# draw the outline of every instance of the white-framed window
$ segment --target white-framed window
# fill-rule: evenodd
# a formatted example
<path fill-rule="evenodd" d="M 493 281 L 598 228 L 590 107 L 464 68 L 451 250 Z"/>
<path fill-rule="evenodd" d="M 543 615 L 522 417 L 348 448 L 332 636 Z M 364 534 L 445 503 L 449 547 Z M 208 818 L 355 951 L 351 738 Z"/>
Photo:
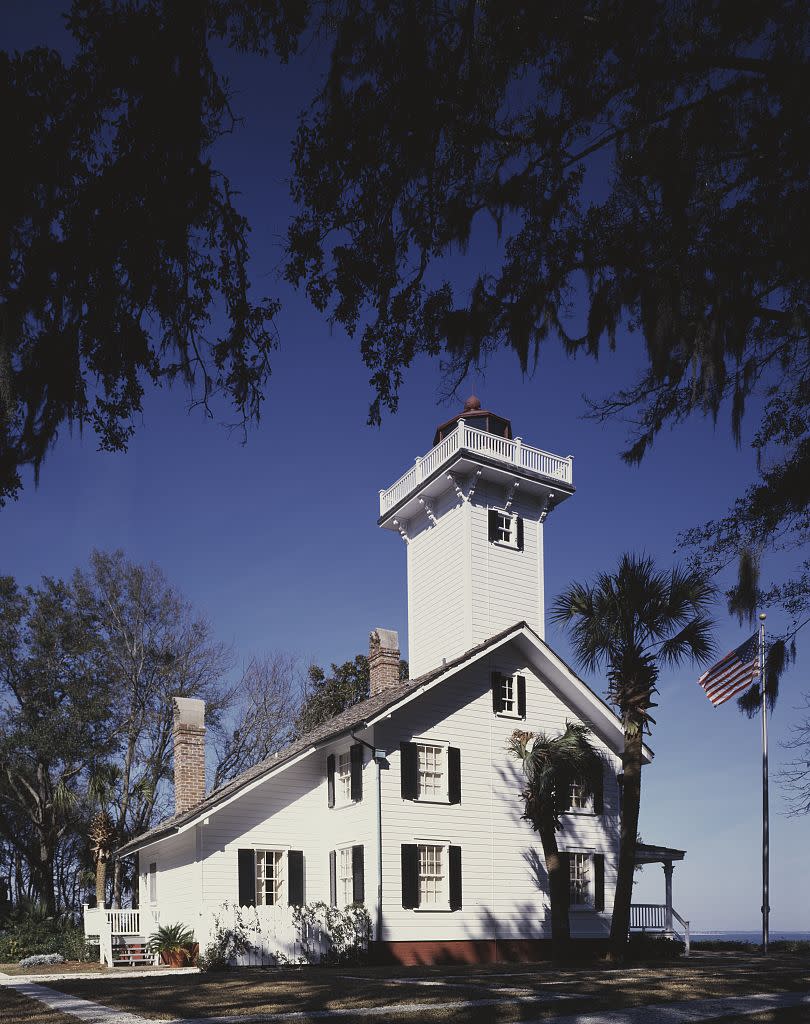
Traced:
<path fill-rule="evenodd" d="M 448 887 L 448 844 L 418 843 L 418 873 L 419 909 L 439 909 L 449 906 Z"/>
<path fill-rule="evenodd" d="M 419 800 L 447 800 L 448 796 L 447 771 L 447 745 L 433 742 L 417 742 L 418 790 L 417 795 Z"/>
<path fill-rule="evenodd" d="M 575 907 L 594 907 L 594 899 L 593 858 L 590 853 L 569 852 L 570 898 L 570 906 Z"/>
<path fill-rule="evenodd" d="M 504 510 L 495 510 L 496 518 L 494 533 L 491 539 L 497 544 L 513 548 L 518 548 L 518 515 Z"/>
<path fill-rule="evenodd" d="M 149 864 L 147 876 L 147 892 L 149 904 L 155 905 L 157 901 L 157 865 L 155 861 Z"/>
<path fill-rule="evenodd" d="M 517 677 L 514 675 L 504 676 L 501 676 L 500 686 L 501 688 L 501 713 L 508 716 L 517 716 L 518 712 L 517 683 Z"/>
<path fill-rule="evenodd" d="M 571 781 L 569 793 L 570 799 L 570 810 L 592 810 L 592 800 L 586 796 L 581 780 L 575 779 Z"/>
<path fill-rule="evenodd" d="M 275 905 L 281 902 L 284 879 L 284 851 L 257 849 L 255 853 L 256 879 L 256 905 Z"/>
<path fill-rule="evenodd" d="M 354 901 L 353 896 L 354 892 L 353 877 L 353 851 L 352 846 L 338 849 L 337 880 L 337 892 L 338 904 L 345 907 L 351 905 Z"/>
<path fill-rule="evenodd" d="M 351 756 L 348 750 L 338 755 L 336 766 L 335 779 L 336 798 L 338 803 L 347 803 L 351 801 Z"/>

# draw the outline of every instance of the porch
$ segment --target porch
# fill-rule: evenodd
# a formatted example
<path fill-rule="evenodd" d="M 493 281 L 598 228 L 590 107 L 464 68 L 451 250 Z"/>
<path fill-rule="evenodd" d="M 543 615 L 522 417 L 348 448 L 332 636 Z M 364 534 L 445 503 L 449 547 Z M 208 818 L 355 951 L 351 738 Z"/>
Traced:
<path fill-rule="evenodd" d="M 90 941 L 99 941 L 99 962 L 107 966 L 134 966 L 140 964 L 157 964 L 158 956 L 147 951 L 148 938 L 159 925 L 159 910 L 152 908 L 142 909 L 117 909 L 91 908 L 85 905 L 83 916 L 85 937 Z"/>
<path fill-rule="evenodd" d="M 639 843 L 636 850 L 636 865 L 662 863 L 665 880 L 665 904 L 631 904 L 630 932 L 646 932 L 663 935 L 670 938 L 682 938 L 685 945 L 685 955 L 690 956 L 690 935 L 689 920 L 683 918 L 673 907 L 673 882 L 674 862 L 684 860 L 685 851 L 654 845 Z M 683 935 L 678 935 L 675 926 L 676 921 L 681 927 Z"/>

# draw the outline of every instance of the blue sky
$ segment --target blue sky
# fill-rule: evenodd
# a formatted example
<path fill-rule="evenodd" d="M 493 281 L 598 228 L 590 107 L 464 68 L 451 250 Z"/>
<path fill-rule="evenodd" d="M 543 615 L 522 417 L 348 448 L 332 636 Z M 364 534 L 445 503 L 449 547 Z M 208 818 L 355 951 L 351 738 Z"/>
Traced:
<path fill-rule="evenodd" d="M 212 623 L 217 637 L 233 645 L 240 660 L 271 650 L 292 651 L 323 664 L 346 659 L 365 649 L 370 628 L 395 628 L 406 645 L 405 553 L 400 538 L 375 527 L 379 493 L 430 447 L 435 425 L 456 411 L 456 403 L 438 406 L 439 364 L 421 359 L 406 377 L 399 412 L 377 429 L 364 425 L 371 394 L 356 344 L 337 331 L 278 279 L 282 239 L 291 207 L 287 198 L 288 148 L 298 107 L 307 101 L 317 72 L 317 55 L 307 55 L 285 72 L 249 58 L 228 61 L 244 126 L 221 153 L 253 225 L 253 279 L 258 290 L 282 297 L 284 306 L 277 322 L 280 338 L 261 423 L 246 443 L 188 407 L 181 390 L 152 392 L 128 454 L 97 453 L 92 434 L 64 436 L 45 464 L 38 489 L 29 478 L 21 499 L 0 511 L 0 571 L 34 584 L 42 574 L 67 575 L 95 548 L 123 548 L 132 559 L 156 562 Z M 629 469 L 617 457 L 625 437 L 625 425 L 583 421 L 583 393 L 596 398 L 629 381 L 640 364 L 639 340 L 630 338 L 599 362 L 567 359 L 553 342 L 546 347 L 531 378 L 522 378 L 515 359 L 505 354 L 469 382 L 488 407 L 512 419 L 514 430 L 528 442 L 561 455 L 573 453 L 576 494 L 548 520 L 546 589 L 551 597 L 568 583 L 613 567 L 623 550 L 647 551 L 663 566 L 674 561 L 677 531 L 720 514 L 744 487 L 756 465 L 751 448 L 734 449 L 725 417 L 716 426 L 699 419 L 662 436 L 641 468 Z M 644 840 L 688 849 L 674 879 L 676 908 L 699 929 L 757 929 L 760 922 L 760 723 L 742 718 L 733 705 L 714 710 L 696 684 L 697 670 L 663 674 L 656 726 L 651 737 L 656 762 L 644 771 L 641 832 Z M 810 892 L 805 882 L 810 820 L 785 818 L 778 788 L 772 784 L 772 930 L 810 928 Z M 4 3 L 0 23 L 3 46 L 23 48 L 43 39 L 57 46 L 61 38 L 57 17 L 32 19 L 29 4 Z M 806 653 L 786 679 L 771 729 L 772 770 L 788 756 L 781 748 L 802 690 L 808 690 Z M 663 902 L 663 871 L 647 867 L 636 886 L 636 902 Z M 722 654 L 749 634 L 719 608 L 718 648 Z M 477 264 L 496 258 L 485 232 L 468 254 Z M 547 638 L 566 660 L 571 656 L 566 639 L 551 626 Z"/>

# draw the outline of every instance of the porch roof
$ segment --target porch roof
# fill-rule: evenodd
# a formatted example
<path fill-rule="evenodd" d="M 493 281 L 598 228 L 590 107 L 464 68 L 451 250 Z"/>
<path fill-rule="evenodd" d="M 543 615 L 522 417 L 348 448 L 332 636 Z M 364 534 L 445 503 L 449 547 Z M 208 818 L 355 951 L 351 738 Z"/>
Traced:
<path fill-rule="evenodd" d="M 636 848 L 635 863 L 638 865 L 654 863 L 664 863 L 684 859 L 686 851 L 668 847 L 648 844 L 638 843 Z"/>

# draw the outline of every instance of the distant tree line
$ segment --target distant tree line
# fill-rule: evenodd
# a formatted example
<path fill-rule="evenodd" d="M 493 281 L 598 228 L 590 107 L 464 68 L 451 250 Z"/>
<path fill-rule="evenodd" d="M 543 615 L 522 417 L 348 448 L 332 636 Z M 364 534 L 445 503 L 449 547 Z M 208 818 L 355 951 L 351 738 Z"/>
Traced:
<path fill-rule="evenodd" d="M 364 655 L 326 672 L 315 664 L 303 670 L 297 656 L 277 652 L 253 659 L 238 673 L 233 651 L 215 639 L 211 625 L 198 615 L 157 565 L 137 565 L 120 552 L 93 552 L 87 568 L 78 569 L 68 581 L 45 577 L 38 586 L 20 587 L 12 577 L 0 577 L 0 902 L 17 904 L 30 899 L 52 914 L 77 909 L 90 893 L 117 907 L 130 901 L 134 882 L 131 865 L 112 858 L 115 848 L 168 815 L 173 809 L 172 695 L 205 699 L 209 746 L 209 782 L 217 787 L 369 693 L 368 664 Z"/>

